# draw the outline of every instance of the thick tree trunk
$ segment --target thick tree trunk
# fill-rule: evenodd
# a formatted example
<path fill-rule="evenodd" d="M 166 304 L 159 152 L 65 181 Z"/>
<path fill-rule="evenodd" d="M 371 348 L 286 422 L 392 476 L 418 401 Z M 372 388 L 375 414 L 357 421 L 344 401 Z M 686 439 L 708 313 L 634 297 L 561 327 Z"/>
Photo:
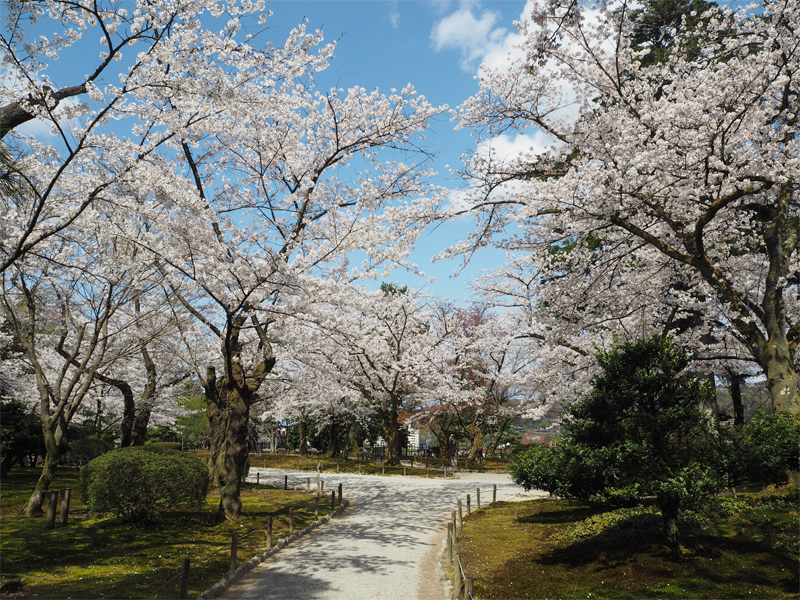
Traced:
<path fill-rule="evenodd" d="M 384 429 L 384 435 L 386 443 L 386 447 L 385 464 L 395 466 L 400 464 L 400 434 L 398 421 L 396 415 L 385 413 L 382 418 Z"/>
<path fill-rule="evenodd" d="M 150 407 L 144 404 L 134 418 L 131 434 L 131 445 L 136 446 L 143 446 L 145 443 L 147 435 L 147 430 L 151 413 Z"/>
<path fill-rule="evenodd" d="M 21 512 L 24 516 L 39 516 L 43 514 L 42 506 L 56 472 L 60 459 L 60 446 L 63 436 L 63 428 L 51 419 L 43 421 L 42 428 L 46 452 L 43 468 L 35 489 Z"/>
<path fill-rule="evenodd" d="M 136 418 L 136 407 L 132 390 L 128 384 L 124 382 L 124 386 L 116 386 L 123 395 L 123 413 L 122 420 L 120 425 L 121 429 L 121 441 L 120 446 L 124 448 L 133 445 L 133 431 Z"/>
<path fill-rule="evenodd" d="M 479 454 L 482 458 L 483 445 L 484 437 L 483 433 L 477 425 L 474 425 L 469 429 L 472 436 L 472 444 L 467 459 L 468 462 L 475 462 Z"/>
<path fill-rule="evenodd" d="M 13 465 L 18 461 L 18 457 L 11 454 L 8 454 L 0 460 L 0 478 L 5 477 L 8 473 Z"/>
<path fill-rule="evenodd" d="M 329 454 L 332 458 L 339 457 L 341 453 L 340 450 L 340 442 L 341 438 L 340 429 L 336 424 L 334 419 L 332 416 L 329 423 Z"/>
<path fill-rule="evenodd" d="M 679 504 L 678 502 L 670 500 L 659 499 L 659 507 L 662 513 L 663 525 L 667 543 L 673 556 L 677 557 L 683 554 L 685 550 L 682 544 L 680 534 L 677 523 Z"/>
<path fill-rule="evenodd" d="M 800 414 L 800 396 L 798 396 L 798 381 L 793 362 L 789 353 L 788 344 L 771 344 L 767 358 L 767 366 L 765 370 L 767 378 L 766 386 L 772 397 L 774 412 L 788 411 L 796 417 Z"/>

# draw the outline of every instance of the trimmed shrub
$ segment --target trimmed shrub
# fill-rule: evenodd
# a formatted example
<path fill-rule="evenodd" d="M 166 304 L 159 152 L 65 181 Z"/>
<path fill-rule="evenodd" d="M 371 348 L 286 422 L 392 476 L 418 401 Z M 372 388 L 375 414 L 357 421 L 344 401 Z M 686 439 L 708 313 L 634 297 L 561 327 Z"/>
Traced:
<path fill-rule="evenodd" d="M 114 445 L 104 440 L 97 438 L 91 437 L 76 440 L 70 443 L 70 448 L 66 458 L 71 463 L 81 466 L 89 462 L 113 449 Z"/>
<path fill-rule="evenodd" d="M 209 474 L 207 468 L 201 460 L 189 454 L 169 451 L 150 451 L 138 446 L 111 451 L 93 460 L 81 470 L 80 487 L 81 498 L 91 513 L 112 513 L 128 522 L 146 521 L 155 519 L 166 509 L 182 505 L 201 505 L 204 501 L 209 487 Z"/>
<path fill-rule="evenodd" d="M 179 442 L 155 442 L 151 444 L 148 444 L 145 448 L 154 450 L 159 449 L 174 451 L 182 451 L 182 444 Z"/>

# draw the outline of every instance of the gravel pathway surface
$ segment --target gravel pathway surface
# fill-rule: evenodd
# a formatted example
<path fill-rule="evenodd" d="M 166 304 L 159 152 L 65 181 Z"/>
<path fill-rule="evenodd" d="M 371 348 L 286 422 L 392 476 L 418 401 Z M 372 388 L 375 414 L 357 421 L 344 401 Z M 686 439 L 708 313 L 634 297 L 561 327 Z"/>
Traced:
<path fill-rule="evenodd" d="M 522 487 L 512 483 L 507 475 L 459 473 L 459 479 L 425 478 L 423 471 L 422 477 L 385 477 L 370 475 L 323 473 L 322 478 L 327 495 L 342 482 L 344 494 L 352 503 L 343 516 L 278 553 L 275 557 L 262 563 L 225 593 L 224 598 L 299 600 L 324 599 L 373 600 L 442 598 L 441 587 L 431 581 L 443 530 L 459 498 L 465 504 L 467 493 L 471 494 L 474 508 L 476 487 L 480 487 L 482 503 L 492 502 L 492 484 L 497 484 L 497 500 L 506 500 L 522 491 Z M 249 480 L 255 480 L 257 472 L 262 482 L 282 486 L 285 474 L 289 476 L 289 487 L 304 485 L 307 477 L 312 476 L 312 490 L 316 484 L 316 473 L 271 469 L 251 469 Z"/>

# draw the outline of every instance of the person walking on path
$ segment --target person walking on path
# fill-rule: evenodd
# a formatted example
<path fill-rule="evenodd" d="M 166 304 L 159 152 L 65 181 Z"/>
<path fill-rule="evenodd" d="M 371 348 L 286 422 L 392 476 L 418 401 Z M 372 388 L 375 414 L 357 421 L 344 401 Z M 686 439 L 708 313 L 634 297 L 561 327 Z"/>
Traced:
<path fill-rule="evenodd" d="M 457 470 L 458 446 L 457 442 L 455 438 L 454 434 L 451 434 L 448 443 L 448 451 L 453 467 L 454 474 Z"/>
<path fill-rule="evenodd" d="M 365 462 L 369 462 L 370 450 L 370 443 L 368 439 L 369 438 L 365 438 L 362 448 L 363 459 Z"/>

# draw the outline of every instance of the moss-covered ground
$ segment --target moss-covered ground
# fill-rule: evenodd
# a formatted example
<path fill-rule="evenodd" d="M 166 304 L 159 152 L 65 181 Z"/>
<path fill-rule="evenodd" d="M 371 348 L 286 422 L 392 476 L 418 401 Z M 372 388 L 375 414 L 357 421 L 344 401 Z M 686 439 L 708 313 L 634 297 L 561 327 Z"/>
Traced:
<path fill-rule="evenodd" d="M 126 524 L 112 517 L 99 517 L 88 514 L 78 495 L 78 474 L 76 470 L 60 469 L 51 489 L 73 488 L 67 526 L 59 526 L 57 515 L 55 531 L 45 532 L 45 517 L 28 518 L 17 515 L 34 489 L 40 469 L 14 468 L 0 483 L 0 550 L 2 582 L 13 582 L 4 589 L 4 597 L 33 598 L 147 598 L 154 599 L 179 597 L 181 565 L 185 557 L 190 558 L 189 597 L 196 597 L 228 573 L 230 565 L 230 548 L 233 531 L 239 531 L 238 558 L 243 561 L 266 549 L 268 516 L 273 516 L 273 543 L 289 532 L 288 509 L 293 506 L 295 531 L 313 522 L 315 507 L 314 497 L 304 492 L 279 490 L 248 484 L 242 489 L 243 515 L 238 524 L 217 519 L 218 493 L 209 492 L 205 505 L 199 509 L 175 510 L 166 513 L 159 521 L 148 524 Z M 319 501 L 320 518 L 330 512 L 330 502 Z"/>
<path fill-rule="evenodd" d="M 607 507 L 565 500 L 541 500 L 519 503 L 496 503 L 473 513 L 464 523 L 462 538 L 462 562 L 466 575 L 474 578 L 475 599 L 616 598 L 720 598 L 797 599 L 800 595 L 799 559 L 800 531 L 797 488 L 736 499 L 721 499 L 699 513 L 688 512 L 680 524 L 686 553 L 677 559 L 668 552 L 661 528 L 661 516 L 654 507 L 612 510 Z"/>

